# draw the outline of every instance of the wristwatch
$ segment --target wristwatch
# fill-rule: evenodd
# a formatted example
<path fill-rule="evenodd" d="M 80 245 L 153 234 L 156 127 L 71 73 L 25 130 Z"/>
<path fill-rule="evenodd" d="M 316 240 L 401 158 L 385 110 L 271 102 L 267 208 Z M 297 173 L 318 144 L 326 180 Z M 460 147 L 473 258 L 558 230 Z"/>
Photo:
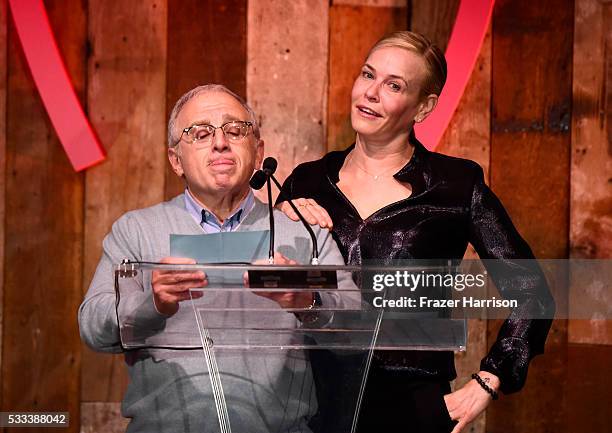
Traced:
<path fill-rule="evenodd" d="M 313 310 L 322 306 L 322 301 L 319 292 L 313 292 L 313 300 L 311 304 L 307 309 L 307 311 L 296 313 L 297 318 L 304 324 L 310 324 L 314 323 L 318 320 L 319 316 L 318 312 Z"/>

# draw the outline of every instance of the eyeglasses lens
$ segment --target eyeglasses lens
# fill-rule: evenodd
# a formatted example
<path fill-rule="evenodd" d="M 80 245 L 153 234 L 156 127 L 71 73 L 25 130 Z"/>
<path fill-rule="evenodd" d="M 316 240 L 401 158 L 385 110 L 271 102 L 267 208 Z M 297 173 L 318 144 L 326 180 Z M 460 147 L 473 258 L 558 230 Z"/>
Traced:
<path fill-rule="evenodd" d="M 187 133 L 190 141 L 195 144 L 202 145 L 208 145 L 212 140 L 216 127 L 209 125 L 195 125 Z M 220 127 L 228 140 L 236 141 L 245 137 L 248 132 L 248 124 L 244 122 L 229 122 Z"/>

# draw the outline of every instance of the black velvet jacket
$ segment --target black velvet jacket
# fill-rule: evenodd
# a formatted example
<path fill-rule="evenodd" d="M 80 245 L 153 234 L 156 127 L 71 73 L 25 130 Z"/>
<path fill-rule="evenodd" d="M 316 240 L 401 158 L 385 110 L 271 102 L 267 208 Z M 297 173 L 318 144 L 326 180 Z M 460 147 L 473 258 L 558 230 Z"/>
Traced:
<path fill-rule="evenodd" d="M 333 234 L 348 264 L 359 265 L 363 260 L 376 259 L 385 262 L 401 259 L 462 259 L 469 241 L 482 259 L 502 259 L 509 262 L 516 276 L 516 267 L 510 259 L 533 259 L 533 252 L 516 230 L 501 203 L 485 183 L 482 169 L 476 162 L 451 157 L 429 151 L 413 137 L 411 141 L 415 148 L 412 159 L 393 177 L 412 186 L 412 196 L 384 207 L 364 220 L 336 185 L 339 180 L 339 171 L 353 146 L 344 151 L 331 152 L 319 160 L 298 165 L 285 182 L 278 202 L 291 198 L 313 198 L 328 211 L 334 222 Z M 521 307 L 513 311 L 503 325 L 493 346 L 481 363 L 481 369 L 495 374 L 501 379 L 501 391 L 508 393 L 519 390 L 525 382 L 529 361 L 543 351 L 551 320 L 524 319 L 539 310 L 541 317 L 552 317 L 555 306 L 539 266 L 535 264 L 523 269 L 518 282 L 498 278 L 495 282 L 503 296 L 511 291 L 522 298 Z M 456 377 L 452 352 L 414 352 L 377 352 L 374 368 L 402 370 L 416 378 L 433 377 L 451 380 Z"/>

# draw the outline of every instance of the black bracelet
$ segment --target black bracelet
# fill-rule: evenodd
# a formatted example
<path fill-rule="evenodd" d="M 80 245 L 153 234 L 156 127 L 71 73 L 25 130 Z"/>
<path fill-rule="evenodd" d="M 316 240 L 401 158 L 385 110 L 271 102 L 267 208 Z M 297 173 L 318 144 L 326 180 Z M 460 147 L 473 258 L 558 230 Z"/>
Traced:
<path fill-rule="evenodd" d="M 471 378 L 476 380 L 479 385 L 488 393 L 492 396 L 493 400 L 498 400 L 499 397 L 497 392 L 487 385 L 485 382 L 477 373 L 472 373 Z"/>

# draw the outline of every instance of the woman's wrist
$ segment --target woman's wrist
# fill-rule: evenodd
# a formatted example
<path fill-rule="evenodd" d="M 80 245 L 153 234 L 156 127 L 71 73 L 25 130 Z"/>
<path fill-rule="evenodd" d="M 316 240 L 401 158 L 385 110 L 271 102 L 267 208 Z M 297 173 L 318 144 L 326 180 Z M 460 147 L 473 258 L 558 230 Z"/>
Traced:
<path fill-rule="evenodd" d="M 471 376 L 473 380 L 475 380 L 478 385 L 485 392 L 491 396 L 493 400 L 497 400 L 499 396 L 497 390 L 499 387 L 500 382 L 497 376 L 485 371 L 480 371 L 479 373 L 475 373 Z"/>
<path fill-rule="evenodd" d="M 482 378 L 485 383 L 495 391 L 498 392 L 501 385 L 501 381 L 500 381 L 499 377 L 494 374 L 487 371 L 479 371 L 477 374 Z"/>

